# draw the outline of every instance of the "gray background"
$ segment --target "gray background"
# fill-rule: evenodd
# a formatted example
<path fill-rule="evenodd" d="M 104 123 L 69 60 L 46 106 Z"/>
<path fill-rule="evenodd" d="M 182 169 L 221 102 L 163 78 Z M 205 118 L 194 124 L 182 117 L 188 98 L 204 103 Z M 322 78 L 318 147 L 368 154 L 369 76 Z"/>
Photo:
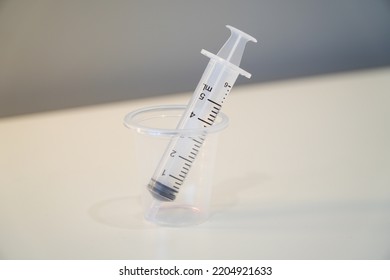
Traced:
<path fill-rule="evenodd" d="M 1 0 L 0 5 L 0 117 L 111 102 L 193 90 L 209 60 L 199 52 L 203 48 L 215 54 L 231 34 L 225 25 L 229 24 L 243 30 L 258 39 L 258 44 L 248 44 L 240 67 L 253 74 L 252 79 L 239 78 L 236 85 L 263 82 L 336 72 L 390 66 L 390 2 L 386 0 L 295 0 L 185 1 L 63 0 Z"/>

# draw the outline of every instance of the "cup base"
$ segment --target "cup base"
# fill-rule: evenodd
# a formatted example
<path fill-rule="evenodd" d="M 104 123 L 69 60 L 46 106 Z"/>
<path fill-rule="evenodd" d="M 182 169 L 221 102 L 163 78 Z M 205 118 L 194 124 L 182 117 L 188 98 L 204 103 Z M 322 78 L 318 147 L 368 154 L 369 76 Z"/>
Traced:
<path fill-rule="evenodd" d="M 206 213 L 198 208 L 188 205 L 175 205 L 173 206 L 161 206 L 154 208 L 152 207 L 145 215 L 145 219 L 150 222 L 163 226 L 181 227 L 186 226 L 196 225 L 201 223 L 205 221 L 208 217 Z"/>

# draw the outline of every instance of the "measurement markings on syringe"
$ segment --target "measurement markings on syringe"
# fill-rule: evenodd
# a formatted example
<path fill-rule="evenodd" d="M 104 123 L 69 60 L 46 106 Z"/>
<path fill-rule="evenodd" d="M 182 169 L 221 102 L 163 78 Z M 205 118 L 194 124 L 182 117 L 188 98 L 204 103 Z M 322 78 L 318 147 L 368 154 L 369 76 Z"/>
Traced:
<path fill-rule="evenodd" d="M 212 125 L 212 123 L 206 121 L 206 120 L 199 118 L 197 119 L 207 124 L 208 125 Z M 206 126 L 205 125 L 205 127 L 206 127 Z"/>
<path fill-rule="evenodd" d="M 174 178 L 174 179 L 179 181 L 182 182 L 183 182 L 183 180 L 174 176 L 171 174 L 168 175 L 173 178 Z"/>
<path fill-rule="evenodd" d="M 173 184 L 175 188 L 176 189 L 180 189 L 179 188 L 183 183 L 188 173 L 189 172 L 193 162 L 196 158 L 197 155 L 200 150 L 201 146 L 205 140 L 205 134 L 203 137 L 199 137 L 195 138 L 189 137 L 189 139 L 193 140 L 193 143 L 191 148 L 190 151 L 184 152 L 184 154 L 179 154 L 178 157 L 179 158 L 183 160 L 183 164 L 181 166 L 179 170 L 177 170 L 177 173 L 173 173 L 169 174 L 169 177 L 173 178 L 174 180 Z M 171 153 L 171 157 L 175 156 L 176 152 L 174 149 Z M 163 175 L 165 174 L 165 170 L 164 169 Z"/>
<path fill-rule="evenodd" d="M 204 119 L 199 117 L 198 120 L 208 125 L 204 125 L 204 127 L 211 126 L 214 122 L 215 121 L 218 114 L 222 105 L 218 103 L 213 100 L 209 99 L 206 100 L 208 101 L 215 105 L 214 107 L 213 105 L 211 112 L 207 117 L 207 119 Z"/>
<path fill-rule="evenodd" d="M 217 109 L 219 110 L 221 107 L 222 106 L 218 103 L 210 99 L 208 99 L 206 100 L 216 105 L 217 106 L 219 107 Z"/>
<path fill-rule="evenodd" d="M 192 163 L 192 161 L 188 159 L 183 157 L 184 156 L 180 156 L 178 157 L 191 163 Z"/>

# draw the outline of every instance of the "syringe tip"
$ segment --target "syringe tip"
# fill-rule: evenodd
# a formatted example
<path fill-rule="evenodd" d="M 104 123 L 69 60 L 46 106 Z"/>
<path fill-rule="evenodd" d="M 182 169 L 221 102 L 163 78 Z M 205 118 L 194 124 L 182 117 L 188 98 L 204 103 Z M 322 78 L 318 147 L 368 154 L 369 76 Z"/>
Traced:
<path fill-rule="evenodd" d="M 241 61 L 242 56 L 245 48 L 245 46 L 248 41 L 257 42 L 255 38 L 244 32 L 236 28 L 229 25 L 225 26 L 230 29 L 231 35 L 229 38 L 220 50 L 217 55 L 218 56 L 228 61 L 237 66 L 239 66 Z"/>
<path fill-rule="evenodd" d="M 251 41 L 255 43 L 257 43 L 257 39 L 250 35 L 230 25 L 226 25 L 227 28 L 231 30 L 231 32 L 235 32 L 235 33 L 240 34 L 240 36 L 244 37 L 248 40 L 246 41 Z"/>

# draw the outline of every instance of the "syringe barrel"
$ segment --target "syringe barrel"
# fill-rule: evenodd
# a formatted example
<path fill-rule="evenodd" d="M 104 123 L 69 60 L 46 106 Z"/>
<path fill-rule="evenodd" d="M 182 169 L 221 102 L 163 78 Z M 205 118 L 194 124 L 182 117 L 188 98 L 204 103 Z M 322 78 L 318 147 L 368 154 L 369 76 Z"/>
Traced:
<path fill-rule="evenodd" d="M 212 125 L 216 119 L 239 74 L 239 73 L 217 60 L 211 59 L 209 62 L 188 106 L 177 127 L 178 130 L 194 130 L 199 131 L 199 129 L 208 127 Z M 171 140 L 161 159 L 160 163 L 148 186 L 154 197 L 160 200 L 167 201 L 171 201 L 175 199 L 192 165 L 202 146 L 207 138 L 207 134 L 198 134 L 191 137 L 176 137 Z"/>
<path fill-rule="evenodd" d="M 239 67 L 240 62 L 244 46 L 247 41 L 257 41 L 252 37 L 235 28 L 228 26 L 232 34 L 217 56 L 203 49 L 201 53 L 210 58 L 209 62 L 177 127 L 178 130 L 188 131 L 192 130 L 199 131 L 199 129 L 206 128 L 212 125 L 217 117 L 238 76 L 243 75 L 250 79 L 250 74 Z M 186 176 L 207 136 L 206 132 L 190 137 L 176 137 L 171 140 L 161 159 L 159 164 L 147 187 L 155 198 L 162 201 L 173 201 L 179 193 L 180 187 L 184 184 Z M 228 52 L 231 47 L 232 51 Z"/>

